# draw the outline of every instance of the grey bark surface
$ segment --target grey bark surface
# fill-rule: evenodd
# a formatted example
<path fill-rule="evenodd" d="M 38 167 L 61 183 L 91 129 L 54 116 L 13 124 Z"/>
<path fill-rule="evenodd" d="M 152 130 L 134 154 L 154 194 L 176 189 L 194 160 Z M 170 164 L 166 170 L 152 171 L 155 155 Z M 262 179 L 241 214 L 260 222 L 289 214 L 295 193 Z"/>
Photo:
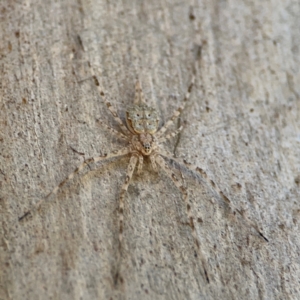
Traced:
<path fill-rule="evenodd" d="M 300 9 L 299 2 L 291 0 L 251 1 L 99 1 L 30 1 L 1 1 L 0 60 L 1 89 L 0 94 L 0 299 L 290 299 L 300 299 L 299 187 L 300 183 Z M 188 187 L 197 234 L 206 263 L 210 282 L 206 282 L 201 262 L 194 255 L 195 246 L 181 194 L 163 172 L 155 173 L 147 163 L 141 175 L 134 175 L 125 200 L 124 223 L 124 246 L 120 268 L 120 280 L 116 285 L 114 278 L 118 253 L 118 199 L 129 157 L 90 166 L 61 190 L 30 217 L 19 223 L 18 218 L 44 197 L 86 158 L 117 149 L 124 146 L 96 122 L 100 119 L 118 130 L 117 125 L 106 108 L 91 79 L 89 64 L 96 70 L 101 85 L 124 119 L 124 109 L 133 102 L 135 78 L 140 78 L 147 100 L 161 112 L 162 125 L 181 102 L 191 80 L 196 48 L 201 49 L 195 85 L 189 103 L 174 128 L 184 123 L 182 134 L 165 145 L 167 149 L 207 172 L 209 176 L 244 215 L 257 224 L 269 242 L 264 241 L 239 215 L 234 213 L 211 186 L 204 183 L 199 175 L 185 168 L 181 169 Z M 171 164 L 178 172 L 179 165 Z"/>

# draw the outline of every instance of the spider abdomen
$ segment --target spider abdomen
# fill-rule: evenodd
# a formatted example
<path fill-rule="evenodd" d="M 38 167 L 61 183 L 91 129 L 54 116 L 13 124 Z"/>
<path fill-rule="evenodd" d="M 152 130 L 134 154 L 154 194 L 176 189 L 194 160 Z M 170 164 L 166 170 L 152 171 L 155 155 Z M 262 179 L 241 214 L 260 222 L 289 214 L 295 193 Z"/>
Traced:
<path fill-rule="evenodd" d="M 136 105 L 135 105 L 128 108 L 126 112 L 126 119 L 127 125 L 129 129 L 131 132 L 136 134 L 147 133 L 152 134 L 156 132 L 158 128 L 159 122 L 159 116 L 157 110 L 151 107 L 150 107 L 143 103 L 140 104 Z"/>

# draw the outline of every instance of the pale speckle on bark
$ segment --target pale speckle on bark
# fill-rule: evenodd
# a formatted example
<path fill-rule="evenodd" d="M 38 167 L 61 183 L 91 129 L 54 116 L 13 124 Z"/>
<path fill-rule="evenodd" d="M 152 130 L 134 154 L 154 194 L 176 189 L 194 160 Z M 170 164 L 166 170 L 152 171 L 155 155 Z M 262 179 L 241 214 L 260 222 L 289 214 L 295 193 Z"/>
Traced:
<path fill-rule="evenodd" d="M 1 26 L 0 35 L 0 224 L 0 299 L 267 299 L 300 299 L 300 240 L 299 236 L 300 120 L 300 6 L 296 0 L 250 1 L 100 1 L 3 1 L 0 5 Z M 100 83 L 122 116 L 123 109 L 133 101 L 135 79 L 139 77 L 149 103 L 158 107 L 164 122 L 180 103 L 188 86 L 196 47 L 202 48 L 196 81 L 191 100 L 177 125 L 184 124 L 184 131 L 166 148 L 206 171 L 236 206 L 263 231 L 269 242 L 265 242 L 221 201 L 216 193 L 191 172 L 184 170 L 199 239 L 210 277 L 209 285 L 205 280 L 201 263 L 194 255 L 195 246 L 180 193 L 163 173 L 158 175 L 147 165 L 140 176 L 134 176 L 125 199 L 124 222 L 124 250 L 121 267 L 122 282 L 116 286 L 113 278 L 118 241 L 117 201 L 128 162 L 126 158 L 88 169 L 64 188 L 29 219 L 18 223 L 18 217 L 41 199 L 81 163 L 85 158 L 116 149 L 121 145 L 96 123 L 98 118 L 117 127 L 94 86 L 89 74 L 88 61 L 97 70 Z"/>

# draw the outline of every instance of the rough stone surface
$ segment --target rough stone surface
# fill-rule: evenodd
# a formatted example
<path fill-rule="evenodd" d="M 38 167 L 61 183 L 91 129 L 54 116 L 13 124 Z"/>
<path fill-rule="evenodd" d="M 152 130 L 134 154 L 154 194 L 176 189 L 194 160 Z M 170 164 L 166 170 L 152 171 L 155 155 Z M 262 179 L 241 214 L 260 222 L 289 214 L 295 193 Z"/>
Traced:
<path fill-rule="evenodd" d="M 100 1 L 55 1 L 2 1 L 0 5 L 1 26 L 0 33 L 0 224 L 0 299 L 217 299 L 300 299 L 300 284 L 299 190 L 300 186 L 300 6 L 297 0 L 201 1 Z M 86 158 L 121 147 L 124 143 L 120 142 L 99 125 L 99 119 L 118 129 L 92 82 L 88 63 L 96 70 L 100 83 L 123 118 L 124 109 L 133 102 L 135 79 L 139 77 L 149 103 L 159 109 L 163 124 L 182 100 L 190 81 L 196 47 L 201 49 L 195 86 L 190 101 L 175 128 L 181 124 L 185 125 L 181 135 L 165 145 L 168 150 L 205 170 L 243 214 L 257 224 L 270 242 L 265 241 L 223 202 L 219 195 L 197 175 L 187 169 L 182 169 L 189 191 L 197 232 L 211 283 L 206 282 L 201 264 L 194 254 L 195 244 L 180 193 L 163 173 L 155 174 L 147 164 L 140 176 L 134 175 L 125 200 L 124 223 L 124 248 L 120 270 L 121 281 L 116 285 L 113 278 L 118 250 L 118 196 L 129 158 L 92 166 L 63 188 L 28 219 L 18 223 L 18 218 L 56 186 Z"/>

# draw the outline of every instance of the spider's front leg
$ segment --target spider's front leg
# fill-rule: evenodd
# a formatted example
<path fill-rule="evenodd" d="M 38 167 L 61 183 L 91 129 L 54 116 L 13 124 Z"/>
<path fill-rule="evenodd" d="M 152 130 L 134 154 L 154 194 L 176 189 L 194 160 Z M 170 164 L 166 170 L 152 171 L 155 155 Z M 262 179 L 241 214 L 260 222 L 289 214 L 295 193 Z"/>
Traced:
<path fill-rule="evenodd" d="M 32 208 L 21 216 L 18 220 L 21 221 L 34 212 L 40 207 L 42 203 L 47 201 L 50 197 L 51 195 L 55 195 L 59 190 L 61 188 L 68 182 L 73 179 L 75 175 L 85 168 L 88 164 L 97 162 L 102 160 L 126 155 L 130 153 L 131 153 L 131 147 L 126 147 L 121 149 L 113 151 L 107 154 L 102 155 L 97 157 L 92 157 L 87 159 L 80 165 L 61 182 L 49 193 L 42 199 L 35 204 Z"/>
<path fill-rule="evenodd" d="M 119 239 L 117 257 L 116 269 L 114 273 L 114 281 L 116 286 L 121 279 L 120 274 L 121 257 L 122 253 L 123 228 L 124 230 L 124 199 L 134 171 L 138 162 L 139 162 L 138 169 L 142 166 L 143 160 L 143 156 L 140 154 L 136 152 L 131 152 L 132 155 L 129 162 L 127 169 L 125 180 L 121 188 L 121 190 L 119 198 Z"/>
<path fill-rule="evenodd" d="M 144 159 L 142 155 L 138 155 L 138 163 L 137 172 L 139 175 L 142 171 L 142 170 Z"/>
<path fill-rule="evenodd" d="M 188 197 L 188 193 L 187 189 L 180 181 L 167 164 L 165 160 L 158 154 L 154 154 L 153 156 L 155 160 L 155 161 L 163 170 L 181 192 L 183 196 L 183 199 L 186 205 L 186 208 L 189 224 L 192 230 L 192 234 L 196 245 L 197 247 L 197 254 L 194 254 L 200 258 L 205 275 L 206 280 L 209 284 L 209 279 L 205 260 L 203 255 L 201 251 L 200 242 L 197 236 L 196 229 L 195 230 L 194 220 L 193 216 L 191 212 L 191 206 L 189 203 Z"/>
<path fill-rule="evenodd" d="M 121 252 L 123 235 L 123 231 L 124 207 L 124 198 L 129 185 L 131 179 L 135 168 L 138 161 L 141 155 L 135 154 L 133 154 L 130 159 L 126 174 L 125 180 L 121 188 L 121 190 L 119 200 L 119 252 Z"/>
<path fill-rule="evenodd" d="M 186 166 L 187 168 L 200 174 L 203 181 L 203 182 L 207 184 L 207 186 L 211 188 L 219 195 L 221 200 L 229 206 L 233 213 L 236 212 L 244 219 L 245 223 L 251 227 L 258 233 L 261 238 L 268 242 L 268 239 L 264 235 L 257 225 L 243 214 L 241 210 L 236 207 L 235 206 L 232 202 L 223 192 L 214 181 L 210 179 L 205 171 L 197 166 L 198 165 L 193 165 L 188 163 L 183 159 L 179 157 L 174 157 L 174 155 L 167 151 L 161 148 L 160 153 L 160 154 L 165 157 L 174 161 L 180 165 Z"/>

